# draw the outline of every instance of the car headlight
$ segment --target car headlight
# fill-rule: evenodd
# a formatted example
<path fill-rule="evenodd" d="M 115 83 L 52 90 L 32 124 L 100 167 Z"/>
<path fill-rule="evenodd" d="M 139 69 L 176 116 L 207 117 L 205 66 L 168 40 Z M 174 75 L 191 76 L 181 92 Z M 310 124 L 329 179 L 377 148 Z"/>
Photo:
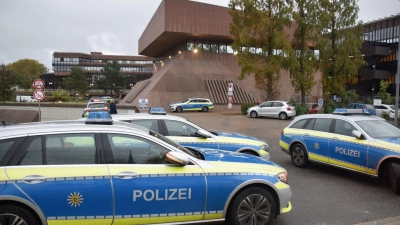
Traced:
<path fill-rule="evenodd" d="M 282 172 L 276 175 L 277 179 L 284 183 L 288 184 L 288 179 L 287 174 L 286 172 Z"/>
<path fill-rule="evenodd" d="M 266 143 L 265 145 L 261 145 L 260 148 L 261 149 L 267 151 L 265 152 L 269 152 L 269 147 Z"/>

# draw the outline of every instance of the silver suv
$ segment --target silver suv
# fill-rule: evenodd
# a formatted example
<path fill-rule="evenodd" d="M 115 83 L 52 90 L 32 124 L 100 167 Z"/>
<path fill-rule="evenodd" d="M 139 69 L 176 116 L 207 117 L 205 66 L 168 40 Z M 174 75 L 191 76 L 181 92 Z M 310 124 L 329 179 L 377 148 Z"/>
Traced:
<path fill-rule="evenodd" d="M 289 102 L 283 101 L 267 101 L 257 106 L 251 107 L 247 110 L 247 115 L 251 117 L 251 118 L 264 117 L 272 117 L 279 118 L 283 120 L 292 118 L 292 117 L 296 116 L 296 112 L 295 107 L 290 104 Z"/>

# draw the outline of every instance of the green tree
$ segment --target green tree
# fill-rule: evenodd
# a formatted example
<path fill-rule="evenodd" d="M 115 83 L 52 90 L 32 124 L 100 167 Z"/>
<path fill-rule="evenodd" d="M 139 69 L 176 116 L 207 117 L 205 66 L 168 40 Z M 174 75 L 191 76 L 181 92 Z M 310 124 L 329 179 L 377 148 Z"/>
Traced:
<path fill-rule="evenodd" d="M 76 100 L 76 96 L 77 92 L 81 94 L 85 94 L 87 91 L 88 87 L 88 83 L 86 80 L 86 76 L 83 70 L 79 67 L 75 66 L 71 68 L 71 70 L 67 76 L 65 82 L 65 89 L 69 91 L 73 91 L 74 97 L 74 101 Z"/>
<path fill-rule="evenodd" d="M 7 65 L 6 68 L 11 70 L 16 79 L 16 84 L 21 87 L 25 89 L 29 89 L 32 88 L 33 82 L 35 79 L 39 79 L 42 74 L 48 72 L 48 70 L 44 65 L 40 63 L 36 60 L 30 59 L 22 59 Z"/>
<path fill-rule="evenodd" d="M 94 80 L 95 86 L 98 89 L 100 89 L 104 91 L 104 94 L 108 94 L 107 93 L 110 89 L 108 88 L 110 88 L 108 84 L 108 82 L 105 77 L 99 77 L 101 78 L 97 78 Z"/>
<path fill-rule="evenodd" d="M 14 95 L 14 91 L 13 86 L 17 85 L 16 84 L 16 80 L 15 77 L 11 71 L 7 69 L 6 68 L 4 64 L 0 65 L 0 96 L 2 101 L 4 102 L 8 100 L 11 100 Z"/>
<path fill-rule="evenodd" d="M 297 26 L 294 32 L 293 40 L 292 41 L 294 49 L 289 54 L 288 66 L 290 73 L 291 81 L 296 93 L 300 92 L 301 96 L 301 103 L 305 105 L 306 101 L 305 96 L 308 95 L 315 84 L 314 77 L 318 67 L 318 59 L 314 54 L 314 50 L 307 47 L 311 44 L 314 45 L 318 40 L 318 23 L 319 21 L 317 17 L 319 9 L 318 0 L 295 0 L 295 10 L 293 13 L 293 19 Z"/>
<path fill-rule="evenodd" d="M 114 91 L 118 96 L 125 87 L 125 76 L 120 72 L 121 66 L 117 61 L 113 60 L 112 62 L 108 62 L 106 66 L 105 65 L 103 73 L 104 71 L 105 80 L 100 79 L 97 81 L 101 83 L 96 83 L 96 85 L 101 85 L 99 86 L 108 87 L 105 89 L 110 90 L 111 90 L 111 96 L 113 92 Z M 104 87 L 103 90 L 105 90 Z"/>
<path fill-rule="evenodd" d="M 291 49 L 291 45 L 287 38 L 283 28 L 290 24 L 290 18 L 292 10 L 292 0 L 230 0 L 229 6 L 230 8 L 229 12 L 232 18 L 232 22 L 230 25 L 230 32 L 234 39 L 232 46 L 233 50 L 237 52 L 238 61 L 242 69 L 238 79 L 242 79 L 246 76 L 254 74 L 257 88 L 261 90 L 265 90 L 266 95 L 265 100 L 275 99 L 279 92 L 277 88 L 280 76 L 279 74 L 283 66 L 285 55 Z"/>
<path fill-rule="evenodd" d="M 383 80 L 381 80 L 380 83 L 380 88 L 378 94 L 377 92 L 377 97 L 381 98 L 383 104 L 393 104 L 394 100 L 390 93 L 387 93 L 387 89 L 389 88 L 390 82 Z"/>
<path fill-rule="evenodd" d="M 321 70 L 323 74 L 323 89 L 326 94 L 331 95 L 335 94 L 339 95 L 345 91 L 345 86 L 346 82 L 352 82 L 356 80 L 359 67 L 365 64 L 365 62 L 360 52 L 361 47 L 363 42 L 362 38 L 363 34 L 363 26 L 361 22 L 357 22 L 359 8 L 357 4 L 358 0 L 319 0 L 320 4 L 320 15 L 322 35 L 318 44 L 318 48 L 320 52 Z"/>

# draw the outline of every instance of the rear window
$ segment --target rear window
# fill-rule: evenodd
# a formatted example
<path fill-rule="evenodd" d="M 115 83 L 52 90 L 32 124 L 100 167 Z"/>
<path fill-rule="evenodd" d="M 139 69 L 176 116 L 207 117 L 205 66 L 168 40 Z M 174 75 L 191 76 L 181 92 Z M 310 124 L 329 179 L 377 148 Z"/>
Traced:
<path fill-rule="evenodd" d="M 376 108 L 372 105 L 366 104 L 366 108 L 369 109 L 374 109 Z"/>
<path fill-rule="evenodd" d="M 94 104 L 90 104 L 89 103 L 88 108 L 102 108 L 107 106 L 103 103 L 96 103 Z"/>

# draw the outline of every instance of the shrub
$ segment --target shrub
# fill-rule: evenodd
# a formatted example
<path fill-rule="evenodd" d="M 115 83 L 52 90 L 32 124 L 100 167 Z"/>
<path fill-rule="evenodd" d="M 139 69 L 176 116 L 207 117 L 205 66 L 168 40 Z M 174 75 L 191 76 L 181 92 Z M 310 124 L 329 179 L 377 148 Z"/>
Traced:
<path fill-rule="evenodd" d="M 307 114 L 308 114 L 309 109 L 308 108 L 306 104 L 297 104 L 296 106 L 295 104 L 296 116 Z"/>
<path fill-rule="evenodd" d="M 256 104 L 252 103 L 243 103 L 241 106 L 241 110 L 242 114 L 246 115 L 247 114 L 247 110 L 251 107 L 256 106 Z"/>
<path fill-rule="evenodd" d="M 52 95 L 52 101 L 56 102 L 60 101 L 64 102 L 68 102 L 70 98 L 69 93 L 64 91 L 60 91 L 58 92 L 53 92 Z"/>
<path fill-rule="evenodd" d="M 383 111 L 382 112 L 381 117 L 386 120 L 389 121 L 387 120 L 392 120 L 387 112 Z"/>

